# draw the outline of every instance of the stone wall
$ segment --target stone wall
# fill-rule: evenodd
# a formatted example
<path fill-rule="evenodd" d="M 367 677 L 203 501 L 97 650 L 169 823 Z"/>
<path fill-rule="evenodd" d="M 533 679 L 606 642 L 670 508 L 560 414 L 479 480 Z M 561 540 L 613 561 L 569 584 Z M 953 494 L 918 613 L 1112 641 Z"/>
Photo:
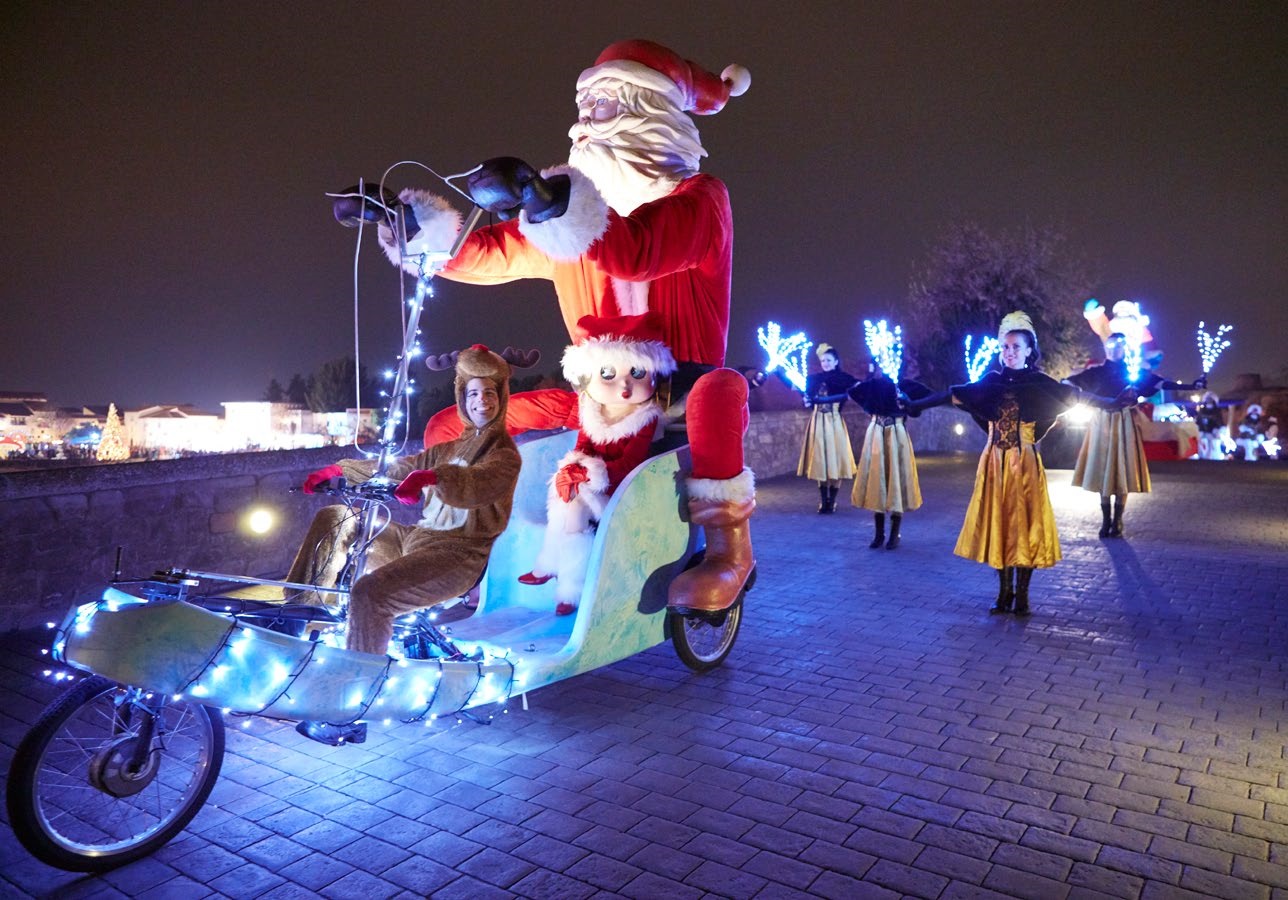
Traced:
<path fill-rule="evenodd" d="M 119 546 L 122 577 L 145 577 L 159 568 L 174 566 L 251 575 L 284 574 L 318 500 L 286 492 L 309 472 L 341 457 L 340 447 L 317 450 L 237 454 L 12 472 L 0 475 L 0 531 L 5 537 L 0 553 L 0 630 L 30 627 L 61 616 L 70 605 L 98 597 L 113 571 Z M 245 512 L 258 505 L 274 512 L 278 525 L 265 536 L 252 535 L 245 526 Z"/>
<path fill-rule="evenodd" d="M 113 571 L 119 546 L 123 577 L 142 577 L 169 566 L 276 578 L 285 573 L 312 514 L 325 500 L 288 493 L 307 473 L 345 456 L 345 447 L 314 450 L 252 453 L 0 473 L 0 534 L 5 535 L 0 554 L 0 630 L 32 627 L 61 616 L 70 605 L 98 597 Z M 803 410 L 753 412 L 746 440 L 747 462 L 761 479 L 795 473 L 808 413 Z M 930 410 L 908 425 L 917 453 L 979 453 L 983 434 L 962 413 L 947 408 Z M 253 535 L 245 526 L 245 514 L 254 506 L 273 511 L 278 524 L 267 535 Z M 857 457 L 868 417 L 848 404 L 846 416 Z"/>

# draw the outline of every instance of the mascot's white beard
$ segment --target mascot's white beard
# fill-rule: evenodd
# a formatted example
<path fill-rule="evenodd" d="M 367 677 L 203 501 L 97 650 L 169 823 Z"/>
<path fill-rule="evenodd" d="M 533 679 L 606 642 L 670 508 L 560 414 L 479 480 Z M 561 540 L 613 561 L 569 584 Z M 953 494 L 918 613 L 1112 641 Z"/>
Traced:
<path fill-rule="evenodd" d="M 701 157 L 707 154 L 701 146 L 696 127 L 686 115 L 678 111 L 650 109 L 645 114 L 623 111 L 617 118 L 605 123 L 579 122 L 568 131 L 573 141 L 568 163 L 591 179 L 614 211 L 624 216 L 642 204 L 666 195 L 682 180 L 696 173 Z"/>

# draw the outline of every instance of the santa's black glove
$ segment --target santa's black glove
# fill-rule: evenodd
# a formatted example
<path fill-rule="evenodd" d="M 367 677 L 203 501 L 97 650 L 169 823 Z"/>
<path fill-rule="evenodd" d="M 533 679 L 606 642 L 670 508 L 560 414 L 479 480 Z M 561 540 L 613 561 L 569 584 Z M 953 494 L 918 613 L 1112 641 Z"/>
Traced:
<path fill-rule="evenodd" d="M 368 184 L 363 188 L 357 185 L 327 195 L 332 198 L 333 214 L 337 221 L 347 227 L 356 227 L 363 223 L 378 224 L 390 221 L 395 213 L 401 212 L 409 239 L 420 230 L 412 209 L 389 190 L 379 191 L 376 186 Z"/>
<path fill-rule="evenodd" d="M 504 220 L 515 218 L 522 209 L 530 222 L 537 223 L 562 215 L 567 208 L 571 185 L 568 175 L 558 175 L 547 180 L 523 160 L 511 157 L 497 157 L 485 161 L 467 180 L 467 191 L 478 206 Z"/>

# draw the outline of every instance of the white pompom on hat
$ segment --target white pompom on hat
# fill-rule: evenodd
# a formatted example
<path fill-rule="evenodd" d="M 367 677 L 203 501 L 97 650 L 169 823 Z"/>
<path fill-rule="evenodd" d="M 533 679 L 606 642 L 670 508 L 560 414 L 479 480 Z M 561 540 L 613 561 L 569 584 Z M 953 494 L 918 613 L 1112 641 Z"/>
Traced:
<path fill-rule="evenodd" d="M 1031 318 L 1025 311 L 1014 311 L 1004 316 L 999 326 L 998 339 L 1003 340 L 1008 333 L 1014 331 L 1025 331 L 1032 334 L 1036 340 L 1036 331 Z"/>
<path fill-rule="evenodd" d="M 750 86 L 751 76 L 745 67 L 735 64 L 728 65 L 718 76 L 661 45 L 647 40 L 633 39 L 612 43 L 600 53 L 593 66 L 582 71 L 576 87 L 581 91 L 602 78 L 613 78 L 649 89 L 669 94 L 681 110 L 702 115 L 715 114 L 721 110 L 730 97 L 743 95 Z"/>
<path fill-rule="evenodd" d="M 671 351 L 662 340 L 661 318 L 655 313 L 649 312 L 641 315 L 609 317 L 584 316 L 577 322 L 578 342 L 567 348 L 562 359 L 563 375 L 571 383 L 576 385 L 596 375 L 607 365 L 621 371 L 639 367 L 661 377 L 675 372 L 676 363 Z"/>

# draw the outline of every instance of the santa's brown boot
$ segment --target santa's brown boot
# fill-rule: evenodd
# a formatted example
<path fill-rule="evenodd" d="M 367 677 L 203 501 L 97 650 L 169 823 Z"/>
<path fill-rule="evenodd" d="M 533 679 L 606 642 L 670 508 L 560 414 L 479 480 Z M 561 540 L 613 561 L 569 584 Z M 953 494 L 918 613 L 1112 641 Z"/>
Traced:
<path fill-rule="evenodd" d="M 718 613 L 733 606 L 749 580 L 755 568 L 748 521 L 756 506 L 754 497 L 743 500 L 689 499 L 688 506 L 691 524 L 704 527 L 707 545 L 704 558 L 697 566 L 679 574 L 669 587 L 668 609 L 679 614 L 701 614 Z"/>

